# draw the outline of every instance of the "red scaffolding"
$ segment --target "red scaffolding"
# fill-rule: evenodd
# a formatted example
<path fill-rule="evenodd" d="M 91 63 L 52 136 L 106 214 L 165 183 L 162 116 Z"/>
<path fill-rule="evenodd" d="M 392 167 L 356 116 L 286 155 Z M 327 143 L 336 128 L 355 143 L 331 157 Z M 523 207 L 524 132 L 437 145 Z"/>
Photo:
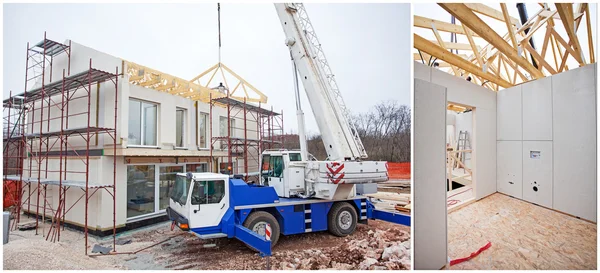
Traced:
<path fill-rule="evenodd" d="M 4 171 L 5 207 L 8 199 L 13 207 L 11 211 L 14 218 L 12 229 L 16 229 L 21 219 L 22 212 L 35 218 L 36 236 L 41 226 L 46 240 L 59 241 L 61 228 L 64 230 L 65 217 L 83 198 L 85 203 L 85 221 L 83 226 L 85 239 L 85 254 L 88 255 L 88 219 L 89 199 L 99 191 L 105 191 L 113 198 L 113 251 L 116 251 L 116 149 L 114 149 L 112 183 L 107 179 L 103 179 L 103 184 L 90 179 L 90 143 L 95 137 L 97 146 L 99 135 L 108 135 L 113 148 L 117 146 L 117 131 L 118 81 L 119 71 L 117 66 L 114 73 L 103 71 L 93 68 L 91 58 L 87 70 L 71 75 L 70 67 L 71 57 L 71 44 L 67 45 L 47 39 L 44 33 L 44 40 L 31 47 L 27 46 L 25 91 L 21 94 L 4 100 Z M 114 128 L 99 127 L 97 112 L 95 123 L 92 122 L 92 103 L 94 94 L 98 104 L 101 82 L 107 87 L 114 85 Z M 54 58 L 62 54 L 65 55 L 61 79 L 53 81 L 52 76 Z M 80 189 L 81 196 L 67 207 L 67 192 Z M 68 168 L 68 159 L 82 162 L 86 169 Z M 48 196 L 48 187 L 58 187 L 58 201 Z M 58 164 L 49 164 L 50 160 L 58 160 Z M 32 197 L 36 199 L 35 206 L 32 202 Z M 70 121 L 79 123 L 68 125 Z M 29 88 L 33 80 L 35 85 Z M 50 224 L 46 232 L 46 223 Z"/>
<path fill-rule="evenodd" d="M 215 158 L 227 159 L 227 162 L 221 162 L 218 171 L 232 175 L 239 175 L 243 177 L 245 181 L 251 181 L 258 182 L 259 170 L 259 157 L 263 150 L 270 149 L 280 149 L 284 147 L 283 137 L 283 111 L 280 113 L 273 112 L 273 107 L 269 110 L 262 108 L 260 102 L 257 106 L 246 102 L 237 100 L 227 96 L 214 99 L 210 98 L 210 137 L 211 141 L 210 150 L 210 167 L 211 171 L 215 170 L 213 165 Z M 226 109 L 227 115 L 227 125 L 226 127 L 227 135 L 224 135 L 219 118 L 219 127 L 220 131 L 218 135 L 214 136 L 213 124 L 212 119 L 214 106 L 222 107 Z M 227 151 L 227 156 L 215 156 L 213 152 L 216 143 L 221 150 Z M 243 171 L 233 162 L 238 162 L 241 159 L 243 163 Z M 242 121 L 243 125 L 233 124 L 231 123 L 233 119 Z M 241 130 L 244 136 L 236 136 L 235 132 Z M 254 136 L 249 137 L 249 133 Z"/>

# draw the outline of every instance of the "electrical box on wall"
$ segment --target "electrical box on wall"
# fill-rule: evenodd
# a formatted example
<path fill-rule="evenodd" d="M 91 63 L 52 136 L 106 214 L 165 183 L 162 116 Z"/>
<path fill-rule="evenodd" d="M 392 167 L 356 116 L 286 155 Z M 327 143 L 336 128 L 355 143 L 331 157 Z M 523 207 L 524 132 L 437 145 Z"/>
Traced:
<path fill-rule="evenodd" d="M 541 205 L 545 207 L 552 208 L 553 181 L 552 180 L 552 141 L 523 141 L 523 199 L 526 201 Z"/>
<path fill-rule="evenodd" d="M 521 156 L 522 150 L 522 141 L 497 141 L 497 190 L 502 193 L 512 196 L 516 198 L 522 199 L 522 189 L 523 185 L 522 181 L 522 171 L 523 169 Z"/>

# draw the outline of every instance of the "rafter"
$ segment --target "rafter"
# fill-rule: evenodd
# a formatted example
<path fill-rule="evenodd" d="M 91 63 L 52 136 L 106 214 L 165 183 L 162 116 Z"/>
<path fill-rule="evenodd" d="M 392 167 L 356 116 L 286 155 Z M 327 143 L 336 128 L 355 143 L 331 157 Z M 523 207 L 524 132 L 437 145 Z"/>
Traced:
<path fill-rule="evenodd" d="M 462 78 L 470 76 L 474 84 L 480 84 L 494 91 L 508 82 L 513 85 L 565 71 L 575 63 L 580 65 L 595 62 L 594 49 L 592 36 L 593 32 L 590 17 L 588 4 L 582 3 L 576 5 L 568 4 L 558 4 L 554 5 L 540 4 L 540 9 L 528 18 L 527 22 L 521 25 L 516 18 L 511 17 L 506 4 L 501 3 L 499 9 L 480 4 L 469 4 L 439 3 L 441 7 L 457 19 L 455 25 L 445 22 L 416 15 L 414 26 L 433 30 L 436 39 L 427 41 L 439 47 L 429 49 L 421 39 L 419 47 L 413 46 L 421 52 L 413 54 L 415 61 L 424 58 L 425 63 L 430 65 L 433 57 L 439 65 L 438 68 Z M 468 43 L 442 40 L 441 31 L 464 35 Z M 483 19 L 494 19 L 502 22 L 504 33 L 500 33 L 497 28 L 492 29 Z M 584 19 L 587 26 L 585 32 L 576 32 Z M 561 35 L 556 28 L 561 23 L 567 32 Z M 535 50 L 529 42 L 534 36 L 538 39 Z M 584 51 L 579 43 L 585 43 L 588 48 Z M 452 54 L 454 50 L 467 54 Z M 436 55 L 430 55 L 430 51 L 436 51 Z"/>
<path fill-rule="evenodd" d="M 585 64 L 581 55 L 580 46 L 578 38 L 575 32 L 575 28 L 572 7 L 572 3 L 555 3 L 556 7 L 562 22 L 566 31 L 575 54 L 572 54 L 574 58 L 578 61 L 581 66 Z"/>
<path fill-rule="evenodd" d="M 514 85 L 510 83 L 489 73 L 484 72 L 480 70 L 480 68 L 464 59 L 454 54 L 427 40 L 416 34 L 414 34 L 414 46 L 418 49 L 438 58 L 452 65 L 458 66 L 462 68 L 466 71 L 473 74 L 495 83 L 505 88 L 507 88 Z"/>
<path fill-rule="evenodd" d="M 529 62 L 519 56 L 516 50 L 512 47 L 482 20 L 476 15 L 466 6 L 463 4 L 439 3 L 440 6 L 461 21 L 461 23 L 467 26 L 481 37 L 491 44 L 510 59 L 514 61 L 536 78 L 544 77 L 543 73 L 538 70 Z"/>
<path fill-rule="evenodd" d="M 415 15 L 414 18 L 414 26 L 422 28 L 433 29 L 433 25 L 439 31 L 454 33 L 459 34 L 466 35 L 463 31 L 461 27 L 457 25 L 441 21 L 420 16 Z"/>
<path fill-rule="evenodd" d="M 519 20 L 513 17 L 507 16 L 509 17 L 505 17 L 502 12 L 490 7 L 485 5 L 486 4 L 474 3 L 465 3 L 466 6 L 475 12 L 502 21 L 508 22 L 512 25 L 518 25 L 520 24 Z"/>
<path fill-rule="evenodd" d="M 517 48 L 517 40 L 514 31 L 513 26 L 514 25 L 510 23 L 510 17 L 508 13 L 508 10 L 505 3 L 500 3 L 505 23 L 506 23 L 509 35 L 514 48 Z"/>

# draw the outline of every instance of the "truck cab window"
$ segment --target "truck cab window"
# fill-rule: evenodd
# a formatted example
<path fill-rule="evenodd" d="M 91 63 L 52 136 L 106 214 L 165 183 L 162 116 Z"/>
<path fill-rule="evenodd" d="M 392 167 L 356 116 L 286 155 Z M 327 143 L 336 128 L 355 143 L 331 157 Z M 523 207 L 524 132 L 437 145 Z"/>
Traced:
<path fill-rule="evenodd" d="M 191 203 L 194 205 L 210 204 L 214 204 L 218 203 L 222 200 L 225 195 L 225 181 L 221 180 L 216 181 L 195 181 L 191 199 Z"/>
<path fill-rule="evenodd" d="M 275 177 L 283 178 L 283 168 L 284 170 L 283 161 L 283 157 L 281 156 L 271 156 L 272 168 L 272 176 Z"/>
<path fill-rule="evenodd" d="M 298 161 L 302 161 L 301 154 L 299 153 L 291 153 L 290 152 L 289 157 L 290 162 Z"/>

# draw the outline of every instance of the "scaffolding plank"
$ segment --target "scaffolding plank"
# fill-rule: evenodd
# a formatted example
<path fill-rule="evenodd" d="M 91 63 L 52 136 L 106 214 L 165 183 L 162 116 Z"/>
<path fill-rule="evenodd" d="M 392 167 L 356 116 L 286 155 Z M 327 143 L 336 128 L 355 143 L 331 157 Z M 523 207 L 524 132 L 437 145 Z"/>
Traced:
<path fill-rule="evenodd" d="M 10 175 L 12 176 L 5 176 L 3 179 L 6 181 L 22 181 L 26 183 L 38 183 L 38 178 L 22 178 L 22 179 L 18 176 Z M 62 183 L 63 186 L 73 187 L 86 188 L 86 182 L 77 180 L 63 180 Z M 40 184 L 51 185 L 59 185 L 61 181 L 54 179 L 39 179 L 39 181 Z M 88 183 L 88 188 L 98 188 L 113 187 L 109 184 L 102 184 Z"/>

